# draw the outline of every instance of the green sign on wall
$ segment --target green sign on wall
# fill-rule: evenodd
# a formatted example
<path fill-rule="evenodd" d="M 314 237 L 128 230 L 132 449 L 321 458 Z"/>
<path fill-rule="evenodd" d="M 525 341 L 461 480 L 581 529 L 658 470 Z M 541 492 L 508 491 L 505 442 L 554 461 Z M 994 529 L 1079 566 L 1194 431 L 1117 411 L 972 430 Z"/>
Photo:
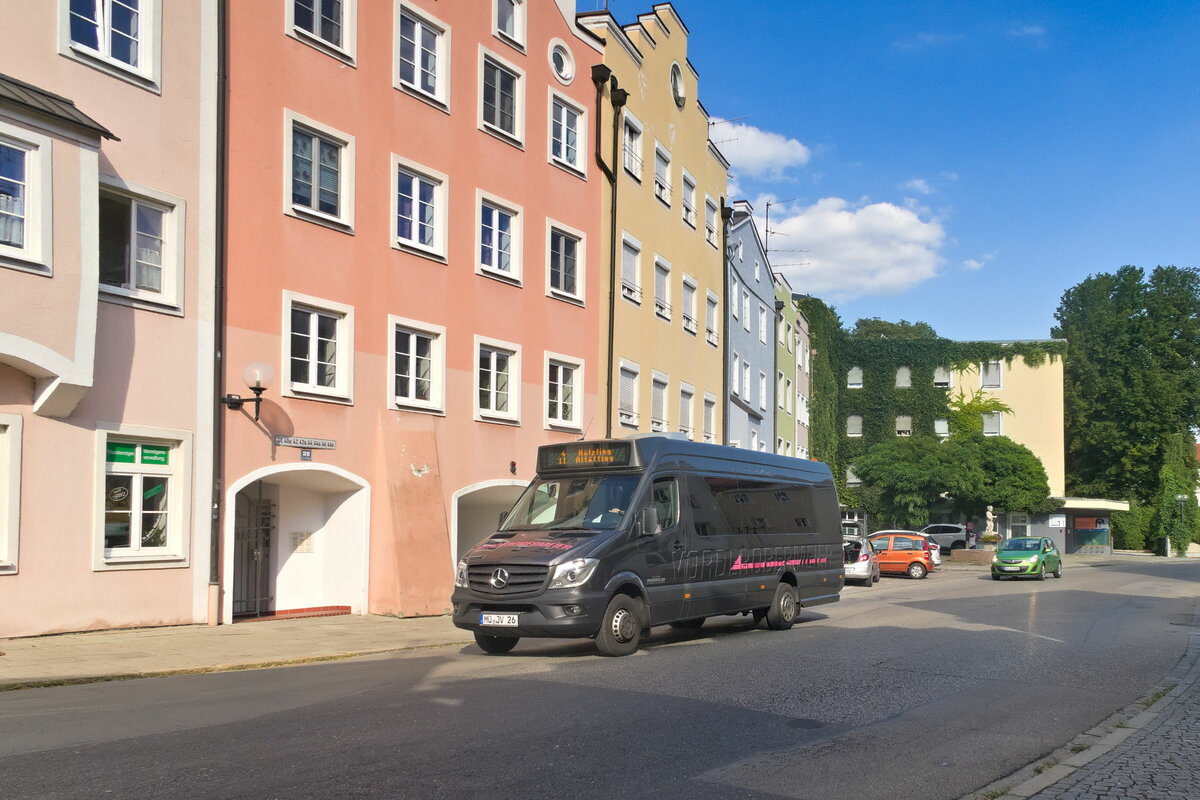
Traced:
<path fill-rule="evenodd" d="M 168 465 L 168 457 L 169 447 L 165 446 L 151 445 L 142 445 L 140 463 L 147 464 Z"/>
<path fill-rule="evenodd" d="M 168 465 L 170 447 L 163 445 L 138 445 L 133 443 L 109 441 L 107 445 L 106 458 L 107 463 L 138 463 L 156 465 Z M 140 446 L 140 459 L 137 455 Z"/>
<path fill-rule="evenodd" d="M 110 441 L 107 445 L 106 461 L 110 463 L 134 463 L 136 454 L 136 445 L 131 443 L 115 442 Z"/>

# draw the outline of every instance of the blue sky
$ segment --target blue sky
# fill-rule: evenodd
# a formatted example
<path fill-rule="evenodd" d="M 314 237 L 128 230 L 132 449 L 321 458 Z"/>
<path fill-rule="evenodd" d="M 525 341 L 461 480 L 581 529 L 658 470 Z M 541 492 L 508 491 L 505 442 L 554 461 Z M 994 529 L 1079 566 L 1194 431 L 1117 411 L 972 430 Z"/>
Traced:
<path fill-rule="evenodd" d="M 835 306 L 846 325 L 861 317 L 930 322 L 942 336 L 959 339 L 1047 338 L 1062 292 L 1090 275 L 1127 265 L 1200 267 L 1200 2 L 1175 0 L 1044 2 L 821 0 L 680 0 L 674 4 L 690 30 L 689 57 L 700 76 L 699 97 L 711 116 L 730 121 L 714 125 L 712 137 L 733 163 L 731 199 L 749 199 L 761 216 L 772 199 L 770 249 L 775 262 L 796 289 L 820 296 Z M 610 0 L 609 8 L 620 23 L 630 23 L 653 3 Z M 577 0 L 579 11 L 603 7 L 603 0 Z"/>

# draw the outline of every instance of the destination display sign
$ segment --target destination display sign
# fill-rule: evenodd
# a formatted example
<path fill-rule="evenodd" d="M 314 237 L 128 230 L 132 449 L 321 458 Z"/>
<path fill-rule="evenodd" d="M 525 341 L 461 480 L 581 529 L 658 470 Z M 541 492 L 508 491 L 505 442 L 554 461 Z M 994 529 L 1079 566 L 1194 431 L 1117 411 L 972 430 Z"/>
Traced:
<path fill-rule="evenodd" d="M 584 468 L 618 468 L 631 466 L 633 459 L 633 448 L 631 442 L 607 442 L 585 442 L 543 446 L 539 448 L 537 470 L 539 474 L 563 470 L 576 470 Z"/>

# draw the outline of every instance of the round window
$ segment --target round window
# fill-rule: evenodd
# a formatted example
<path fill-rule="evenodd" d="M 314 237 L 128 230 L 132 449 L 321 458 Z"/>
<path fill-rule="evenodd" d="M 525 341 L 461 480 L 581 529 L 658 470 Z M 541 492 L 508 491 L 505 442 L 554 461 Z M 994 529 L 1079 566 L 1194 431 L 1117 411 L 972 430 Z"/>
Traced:
<path fill-rule="evenodd" d="M 569 83 L 573 80 L 575 70 L 573 58 L 570 52 L 565 45 L 560 44 L 556 44 L 551 48 L 550 60 L 553 71 L 556 77 L 563 83 Z"/>
<path fill-rule="evenodd" d="M 677 107 L 683 108 L 686 97 L 686 91 L 682 72 L 678 64 L 674 63 L 671 68 L 670 78 L 672 94 Z"/>

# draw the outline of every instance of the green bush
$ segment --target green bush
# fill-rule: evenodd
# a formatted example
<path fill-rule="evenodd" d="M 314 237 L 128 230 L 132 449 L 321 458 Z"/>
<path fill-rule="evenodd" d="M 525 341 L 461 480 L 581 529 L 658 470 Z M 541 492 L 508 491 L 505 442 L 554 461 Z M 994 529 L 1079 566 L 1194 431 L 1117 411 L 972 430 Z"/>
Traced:
<path fill-rule="evenodd" d="M 1115 549 L 1134 550 L 1145 550 L 1147 537 L 1154 513 L 1154 507 L 1141 505 L 1134 500 L 1130 500 L 1130 510 L 1126 512 L 1114 512 L 1111 517 L 1113 524 L 1113 541 Z"/>

